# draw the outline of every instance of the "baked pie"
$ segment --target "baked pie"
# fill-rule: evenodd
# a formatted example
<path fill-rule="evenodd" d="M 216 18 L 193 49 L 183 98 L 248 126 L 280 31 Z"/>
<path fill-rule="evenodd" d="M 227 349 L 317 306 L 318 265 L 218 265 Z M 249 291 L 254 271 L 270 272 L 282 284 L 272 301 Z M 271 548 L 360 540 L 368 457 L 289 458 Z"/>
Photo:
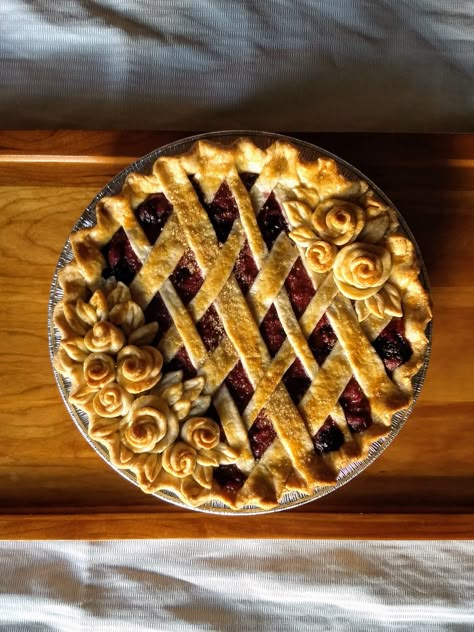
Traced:
<path fill-rule="evenodd" d="M 316 487 L 334 484 L 342 468 L 365 457 L 371 444 L 390 432 L 393 414 L 409 407 L 413 399 L 412 379 L 422 365 L 427 345 L 425 330 L 431 316 L 429 298 L 419 278 L 420 265 L 413 244 L 400 229 L 396 213 L 362 180 L 344 175 L 334 160 L 325 157 L 309 163 L 301 159 L 297 147 L 278 139 L 265 150 L 243 137 L 228 147 L 200 139 L 188 153 L 158 158 L 150 174 L 129 173 L 119 194 L 101 199 L 96 206 L 96 223 L 69 236 L 74 259 L 60 271 L 59 282 L 64 294 L 54 311 L 54 322 L 62 337 L 53 365 L 70 383 L 69 403 L 87 413 L 89 437 L 106 447 L 113 466 L 133 472 L 143 492 L 170 491 L 191 507 L 217 500 L 234 509 L 250 506 L 273 508 L 289 490 L 312 496 Z"/>

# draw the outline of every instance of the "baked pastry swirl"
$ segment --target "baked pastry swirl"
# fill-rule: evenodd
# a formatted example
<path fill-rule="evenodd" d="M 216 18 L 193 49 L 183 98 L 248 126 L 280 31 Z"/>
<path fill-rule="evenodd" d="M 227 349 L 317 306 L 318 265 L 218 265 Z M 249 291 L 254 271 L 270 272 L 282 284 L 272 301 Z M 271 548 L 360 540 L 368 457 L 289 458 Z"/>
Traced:
<path fill-rule="evenodd" d="M 330 158 L 305 163 L 292 143 L 280 140 L 263 150 L 244 137 L 226 148 L 202 139 L 188 153 L 157 159 L 150 174 L 130 173 L 118 195 L 103 198 L 96 204 L 96 224 L 73 233 L 70 238 L 74 257 L 58 276 L 64 297 L 56 307 L 53 320 L 62 337 L 55 359 L 55 369 L 70 381 L 70 403 L 88 413 L 90 437 L 106 446 L 113 466 L 132 471 L 145 493 L 172 492 L 191 507 L 217 500 L 236 510 L 245 506 L 275 507 L 289 490 L 311 495 L 316 487 L 334 484 L 342 468 L 366 456 L 371 443 L 390 432 L 393 414 L 410 406 L 413 399 L 412 379 L 422 365 L 427 343 L 425 329 L 431 317 L 429 298 L 419 279 L 420 269 L 413 244 L 399 228 L 397 214 L 362 180 L 347 178 Z"/>

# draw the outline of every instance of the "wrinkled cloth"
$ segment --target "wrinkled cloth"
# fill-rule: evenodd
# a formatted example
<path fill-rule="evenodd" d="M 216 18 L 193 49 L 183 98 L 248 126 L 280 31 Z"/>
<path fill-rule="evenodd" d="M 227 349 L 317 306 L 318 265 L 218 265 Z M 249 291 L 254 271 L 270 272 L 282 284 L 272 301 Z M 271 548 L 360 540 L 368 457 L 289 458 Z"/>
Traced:
<path fill-rule="evenodd" d="M 226 129 L 259 129 L 273 131 L 387 131 L 474 132 L 474 4 L 473 0 L 305 0 L 97 0 L 4 0 L 0 1 L 0 123 L 3 128 L 49 128 L 191 130 Z"/>
<path fill-rule="evenodd" d="M 145 540 L 106 542 L 50 542 L 0 543 L 0 629 L 10 632 L 140 632 L 144 630 L 175 631 L 302 631 L 325 630 L 346 632 L 355 630 L 470 631 L 474 630 L 474 542 L 423 542 L 260 540 Z"/>

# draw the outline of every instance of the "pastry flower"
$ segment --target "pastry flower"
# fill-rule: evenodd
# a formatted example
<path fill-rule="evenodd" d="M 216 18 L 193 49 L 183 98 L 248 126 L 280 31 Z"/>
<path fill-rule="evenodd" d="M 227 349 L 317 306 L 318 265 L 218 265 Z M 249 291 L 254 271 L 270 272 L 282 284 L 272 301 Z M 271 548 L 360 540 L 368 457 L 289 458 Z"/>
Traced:
<path fill-rule="evenodd" d="M 398 288 L 392 283 L 387 282 L 392 272 L 392 260 L 390 252 L 381 245 L 365 244 L 356 242 L 341 249 L 336 258 L 333 269 L 335 282 L 342 295 L 355 300 L 355 307 L 359 321 L 364 321 L 370 314 L 381 319 L 386 314 L 393 316 L 402 316 L 401 297 Z"/>
<path fill-rule="evenodd" d="M 333 267 L 334 277 L 337 287 L 344 296 L 353 299 L 365 299 L 377 293 L 388 279 L 391 271 L 391 256 L 388 250 L 377 245 L 355 242 L 341 249 L 337 255 Z"/>
<path fill-rule="evenodd" d="M 324 240 L 334 244 L 340 246 L 353 242 L 357 237 L 363 228 L 365 221 L 365 211 L 360 206 L 346 200 L 330 199 L 322 202 L 317 206 L 312 216 L 312 223 L 317 233 Z"/>
<path fill-rule="evenodd" d="M 117 380 L 129 393 L 138 394 L 150 389 L 158 383 L 161 377 L 161 369 L 163 365 L 163 359 L 161 353 L 155 348 L 151 346 L 138 347 L 133 345 L 128 345 L 119 351 L 117 358 Z"/>
<path fill-rule="evenodd" d="M 84 378 L 86 385 L 93 389 L 99 389 L 110 382 L 115 381 L 115 367 L 114 360 L 108 355 L 104 353 L 92 353 L 86 357 L 83 366 Z"/>
<path fill-rule="evenodd" d="M 105 418 L 112 418 L 125 416 L 133 403 L 133 396 L 117 383 L 113 382 L 107 384 L 98 392 L 94 396 L 92 404 L 96 414 Z"/>
<path fill-rule="evenodd" d="M 328 273 L 332 268 L 337 289 L 345 296 L 355 301 L 355 307 L 359 321 L 364 321 L 370 314 L 381 319 L 385 315 L 402 316 L 401 297 L 397 284 L 388 281 L 392 272 L 393 262 L 389 250 L 380 244 L 390 226 L 390 216 L 388 207 L 377 203 L 374 197 L 366 195 L 361 198 L 367 209 L 347 200 L 329 199 L 319 203 L 313 213 L 308 204 L 301 201 L 290 201 L 283 204 L 289 223 L 294 227 L 288 235 L 304 252 L 304 257 L 308 269 L 318 273 Z M 358 236 L 360 241 L 354 241 Z"/>
<path fill-rule="evenodd" d="M 128 413 L 121 422 L 121 431 L 122 441 L 133 453 L 154 452 L 162 452 L 175 441 L 179 433 L 178 421 L 175 415 L 169 411 L 167 404 L 157 396 L 141 396 L 134 401 Z"/>
<path fill-rule="evenodd" d="M 221 439 L 220 426 L 212 419 L 202 416 L 211 405 L 211 397 L 204 393 L 205 379 L 202 375 L 184 381 L 182 371 L 175 371 L 162 375 L 163 356 L 152 344 L 159 326 L 156 322 L 146 323 L 143 311 L 133 300 L 129 288 L 112 278 L 107 280 L 104 287 L 95 291 L 88 302 L 81 299 L 63 305 L 62 317 L 58 321 L 63 337 L 55 361 L 56 369 L 71 380 L 70 402 L 89 414 L 89 435 L 107 446 L 112 463 L 118 467 L 132 470 L 143 489 L 153 491 L 160 488 L 160 477 L 172 475 L 178 479 L 185 488 L 191 485 L 196 495 L 213 486 L 213 467 L 236 462 L 237 453 Z"/>
<path fill-rule="evenodd" d="M 350 201 L 330 199 L 319 203 L 313 213 L 308 205 L 300 201 L 291 201 L 284 204 L 285 211 L 291 224 L 296 226 L 290 231 L 289 236 L 299 247 L 304 249 L 304 256 L 309 269 L 318 273 L 325 273 L 332 269 L 338 251 L 337 247 L 353 241 L 363 228 L 365 220 L 365 210 Z"/>

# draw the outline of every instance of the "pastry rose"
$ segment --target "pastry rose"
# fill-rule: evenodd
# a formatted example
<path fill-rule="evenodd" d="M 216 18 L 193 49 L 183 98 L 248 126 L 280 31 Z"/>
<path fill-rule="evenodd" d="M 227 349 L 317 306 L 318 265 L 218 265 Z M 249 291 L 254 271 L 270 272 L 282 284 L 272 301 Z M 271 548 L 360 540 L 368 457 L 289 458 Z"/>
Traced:
<path fill-rule="evenodd" d="M 365 213 L 363 209 L 354 203 L 345 200 L 329 199 L 319 204 L 312 215 L 312 222 L 318 234 L 325 240 L 339 246 L 353 242 L 357 237 L 363 228 L 365 220 Z"/>
<path fill-rule="evenodd" d="M 391 271 L 391 257 L 389 252 L 381 246 L 356 242 L 347 246 L 340 250 L 336 257 L 333 268 L 336 285 L 342 294 L 351 299 L 365 299 L 377 293 L 388 279 Z"/>
<path fill-rule="evenodd" d="M 179 478 L 183 478 L 190 475 L 194 472 L 196 465 L 196 453 L 195 449 L 186 443 L 182 442 L 177 442 L 168 447 L 163 453 L 162 458 L 162 466 L 167 472 Z"/>
<path fill-rule="evenodd" d="M 117 357 L 118 362 L 117 371 L 118 376 L 116 380 L 130 393 L 137 394 L 150 389 L 157 384 L 160 379 L 163 360 L 161 353 L 153 347 L 149 346 L 137 347 L 132 345 L 128 345 L 120 350 Z"/>
<path fill-rule="evenodd" d="M 115 380 L 115 368 L 114 361 L 111 357 L 104 353 L 91 353 L 85 360 L 83 366 L 83 371 L 86 384 L 91 388 L 100 389 L 105 385 Z"/>
<path fill-rule="evenodd" d="M 337 249 L 334 245 L 322 240 L 316 240 L 306 249 L 306 258 L 309 268 L 318 273 L 323 273 L 329 271 L 332 267 L 337 253 Z"/>
<path fill-rule="evenodd" d="M 212 449 L 218 445 L 220 438 L 220 429 L 217 423 L 211 419 L 203 417 L 192 417 L 183 424 L 181 430 L 181 437 L 189 444 L 198 450 L 203 449 Z"/>
<path fill-rule="evenodd" d="M 177 419 L 169 410 L 165 402 L 156 396 L 143 396 L 136 399 L 121 423 L 122 442 L 135 453 L 152 452 L 160 452 L 172 444 L 178 436 L 179 428 Z"/>
<path fill-rule="evenodd" d="M 93 402 L 93 407 L 95 411 L 99 416 L 108 418 L 121 417 L 126 415 L 133 401 L 133 396 L 130 394 L 118 384 L 114 382 L 105 385 L 94 397 Z"/>
<path fill-rule="evenodd" d="M 88 331 L 84 338 L 84 345 L 92 352 L 116 353 L 122 348 L 125 342 L 125 337 L 123 332 L 109 321 L 102 321 L 95 324 L 92 329 Z"/>

